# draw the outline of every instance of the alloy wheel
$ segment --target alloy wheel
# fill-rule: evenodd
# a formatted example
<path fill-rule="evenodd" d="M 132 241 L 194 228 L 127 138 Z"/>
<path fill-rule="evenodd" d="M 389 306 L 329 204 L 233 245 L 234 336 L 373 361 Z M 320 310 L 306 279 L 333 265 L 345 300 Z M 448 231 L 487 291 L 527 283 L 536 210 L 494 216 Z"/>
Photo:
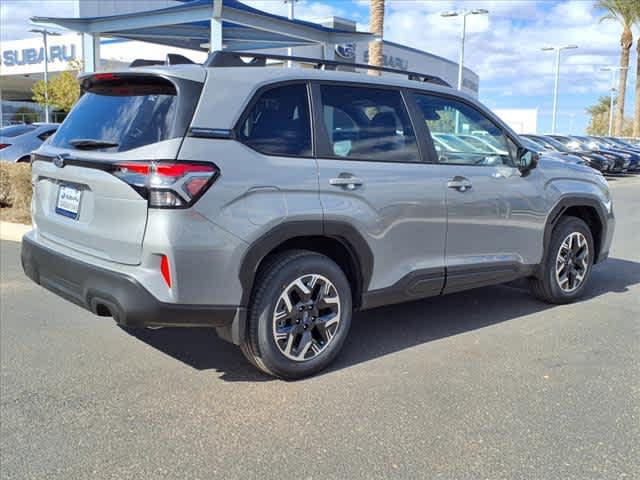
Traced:
<path fill-rule="evenodd" d="M 573 232 L 566 237 L 562 243 L 558 252 L 555 265 L 555 272 L 556 280 L 560 288 L 566 293 L 570 293 L 578 289 L 583 283 L 589 268 L 589 248 L 587 239 L 581 232 Z"/>
<path fill-rule="evenodd" d="M 281 353 L 289 359 L 300 362 L 310 360 L 324 351 L 331 342 L 340 326 L 340 298 L 336 288 L 330 280 L 320 274 L 306 274 L 291 282 L 283 291 L 277 300 L 272 319 L 273 327 L 273 338 Z"/>

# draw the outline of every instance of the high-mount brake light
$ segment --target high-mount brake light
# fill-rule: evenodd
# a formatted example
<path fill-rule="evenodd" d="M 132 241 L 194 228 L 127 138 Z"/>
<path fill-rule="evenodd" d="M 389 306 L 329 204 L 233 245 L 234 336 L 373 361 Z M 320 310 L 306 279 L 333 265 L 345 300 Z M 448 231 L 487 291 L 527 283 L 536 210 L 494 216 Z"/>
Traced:
<path fill-rule="evenodd" d="M 108 80 L 114 80 L 118 78 L 115 74 L 111 73 L 97 73 L 91 77 L 95 80 L 101 81 Z"/>
<path fill-rule="evenodd" d="M 119 178 L 133 187 L 148 199 L 149 207 L 160 208 L 185 208 L 191 206 L 209 187 L 219 175 L 219 169 L 213 164 L 200 162 L 196 163 L 186 162 L 119 162 L 114 165 L 112 173 Z"/>

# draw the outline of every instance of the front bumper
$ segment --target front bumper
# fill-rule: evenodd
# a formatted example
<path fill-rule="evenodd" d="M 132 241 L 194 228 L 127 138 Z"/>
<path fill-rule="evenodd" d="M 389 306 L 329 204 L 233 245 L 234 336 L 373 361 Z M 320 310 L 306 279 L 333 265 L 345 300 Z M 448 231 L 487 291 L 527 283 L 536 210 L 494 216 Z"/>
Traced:
<path fill-rule="evenodd" d="M 130 327 L 159 326 L 189 326 L 230 327 L 237 316 L 244 315 L 244 309 L 236 306 L 222 305 L 192 305 L 161 302 L 131 276 L 92 265 L 69 257 L 44 246 L 25 235 L 22 242 L 21 260 L 25 274 L 35 282 L 56 294 L 100 316 L 112 316 L 118 324 Z"/>

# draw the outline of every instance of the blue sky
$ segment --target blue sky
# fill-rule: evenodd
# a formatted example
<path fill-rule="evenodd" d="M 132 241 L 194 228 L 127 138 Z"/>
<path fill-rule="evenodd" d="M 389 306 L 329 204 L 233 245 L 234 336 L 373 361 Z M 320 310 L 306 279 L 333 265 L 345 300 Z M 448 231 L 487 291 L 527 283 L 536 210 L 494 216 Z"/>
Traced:
<path fill-rule="evenodd" d="M 578 44 L 580 49 L 565 52 L 562 60 L 558 125 L 560 131 L 567 131 L 571 122 L 575 133 L 581 132 L 589 121 L 584 109 L 595 102 L 600 95 L 607 95 L 610 85 L 610 73 L 600 71 L 601 66 L 618 64 L 620 27 L 614 22 L 598 22 L 603 13 L 593 9 L 593 1 L 585 0 L 387 0 L 384 38 L 456 60 L 458 55 L 460 20 L 456 18 L 442 19 L 439 14 L 443 11 L 460 8 L 487 8 L 490 16 L 469 17 L 465 64 L 481 75 L 480 99 L 491 108 L 539 108 L 539 131 L 550 130 L 552 101 L 554 55 L 539 51 L 542 46 L 557 44 Z M 2 0 L 0 6 L 1 40 L 24 38 L 29 15 L 73 15 L 73 2 L 69 0 Z M 336 15 L 357 21 L 361 29 L 368 29 L 368 0 L 301 0 L 296 7 L 298 17 L 310 20 Z M 245 0 L 253 6 L 276 13 L 286 14 L 287 8 L 281 0 Z M 633 45 L 627 99 L 627 113 L 631 115 L 636 53 Z"/>

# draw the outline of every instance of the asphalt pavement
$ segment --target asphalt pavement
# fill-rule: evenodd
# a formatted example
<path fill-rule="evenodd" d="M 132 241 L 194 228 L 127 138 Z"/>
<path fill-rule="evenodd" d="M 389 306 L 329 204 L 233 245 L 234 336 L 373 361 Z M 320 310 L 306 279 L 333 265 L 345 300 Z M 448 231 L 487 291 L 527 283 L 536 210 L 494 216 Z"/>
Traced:
<path fill-rule="evenodd" d="M 640 177 L 611 179 L 618 224 L 610 261 L 595 267 L 585 299 L 573 305 L 550 307 L 531 298 L 521 283 L 497 286 L 357 314 L 344 351 L 329 371 L 305 381 L 286 382 L 265 377 L 248 364 L 239 351 L 207 330 L 162 329 L 132 336 L 115 325 L 111 319 L 98 318 L 29 282 L 19 266 L 19 243 L 0 243 L 0 479 L 389 479 L 638 479 L 640 470 Z"/>

